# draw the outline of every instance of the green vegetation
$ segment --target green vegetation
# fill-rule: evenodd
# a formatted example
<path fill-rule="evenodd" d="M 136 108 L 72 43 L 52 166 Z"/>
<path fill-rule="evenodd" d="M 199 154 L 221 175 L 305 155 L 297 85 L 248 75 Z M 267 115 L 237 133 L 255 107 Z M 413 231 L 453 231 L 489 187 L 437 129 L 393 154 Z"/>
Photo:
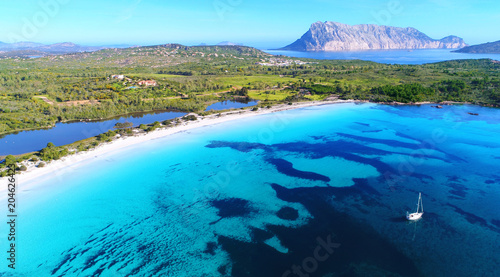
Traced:
<path fill-rule="evenodd" d="M 118 129 L 122 129 L 129 128 L 133 126 L 133 123 L 129 122 L 119 123 L 119 122 L 115 124 L 114 128 Z"/>
<path fill-rule="evenodd" d="M 48 161 L 53 160 L 57 160 L 69 154 L 67 148 L 63 147 L 57 147 L 52 143 L 48 143 L 46 147 L 41 150 L 39 155 L 42 160 Z"/>
<path fill-rule="evenodd" d="M 211 46 L 189 47 L 178 45 L 159 46 L 122 49 L 109 49 L 91 53 L 80 53 L 34 59 L 13 58 L 0 60 L 0 134 L 29 129 L 52 127 L 56 122 L 103 119 L 134 112 L 174 110 L 197 113 L 203 115 L 219 112 L 205 112 L 206 107 L 214 102 L 232 99 L 251 99 L 262 100 L 255 109 L 269 107 L 277 103 L 292 104 L 299 101 L 323 100 L 329 97 L 341 99 L 365 100 L 383 103 L 399 102 L 404 103 L 453 101 L 500 107 L 500 63 L 492 60 L 461 60 L 422 65 L 391 65 L 355 60 L 318 60 L 278 57 L 281 62 L 278 67 L 275 57 L 253 48 L 238 46 Z M 180 123 L 180 118 L 141 126 L 133 131 L 131 123 L 118 123 L 113 130 L 92 138 L 65 146 L 57 147 L 50 143 L 40 152 L 7 158 L 10 163 L 29 160 L 42 167 L 44 163 L 68 155 L 93 148 L 116 137 L 128 136 L 136 132 L 149 132 L 164 126 L 170 126 Z M 154 80 L 156 85 L 146 86 L 141 80 Z M 197 120 L 195 115 L 187 115 L 182 120 Z"/>
<path fill-rule="evenodd" d="M 184 116 L 183 119 L 187 121 L 193 121 L 197 120 L 197 117 L 194 115 L 186 115 L 188 116 Z"/>
<path fill-rule="evenodd" d="M 301 64 L 290 62 L 280 66 L 272 65 L 273 57 L 256 49 L 242 46 L 212 46 L 188 47 L 174 44 L 169 45 L 123 49 L 109 49 L 91 53 L 80 53 L 34 59 L 0 59 L 0 133 L 53 126 L 57 122 L 101 119 L 134 112 L 162 110 L 176 110 L 188 112 L 202 112 L 209 103 L 239 97 L 247 97 L 264 101 L 268 104 L 280 102 L 321 100 L 333 94 L 342 99 L 355 99 L 382 102 L 456 101 L 495 106 L 499 105 L 499 64 L 490 60 L 463 60 L 424 65 L 387 65 L 364 61 L 316 60 L 280 57 L 280 59 L 294 61 L 301 60 Z M 142 80 L 156 80 L 157 86 L 146 86 L 137 84 Z M 123 79 L 111 78 L 116 74 L 124 75 Z"/>

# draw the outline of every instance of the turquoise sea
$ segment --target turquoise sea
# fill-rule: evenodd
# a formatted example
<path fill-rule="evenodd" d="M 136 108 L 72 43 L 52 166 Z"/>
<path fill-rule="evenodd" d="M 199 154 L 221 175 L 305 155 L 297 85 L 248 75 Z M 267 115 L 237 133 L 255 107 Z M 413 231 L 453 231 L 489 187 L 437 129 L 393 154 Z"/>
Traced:
<path fill-rule="evenodd" d="M 16 251 L 16 271 L 7 268 L 7 225 L 0 225 L 0 276 L 352 276 L 500 276 L 500 110 L 467 105 L 449 106 L 438 109 L 429 106 L 393 106 L 351 103 L 319 106 L 268 114 L 196 129 L 135 146 L 121 152 L 96 158 L 91 162 L 37 180 L 37 186 L 23 189 L 23 177 L 19 175 Z M 422 192 L 424 211 L 422 220 L 410 224 L 404 218 L 406 211 L 416 210 L 418 192 Z M 1 207 L 7 207 L 6 200 L 1 197 Z"/>
<path fill-rule="evenodd" d="M 451 60 L 476 59 L 487 59 L 500 60 L 500 54 L 478 54 L 460 53 L 452 52 L 457 49 L 417 49 L 413 50 L 373 50 L 351 51 L 316 52 L 305 52 L 278 50 L 263 50 L 266 52 L 275 55 L 282 55 L 291 57 L 316 59 L 325 60 L 360 60 L 371 61 L 379 63 L 394 64 L 422 64 L 433 63 Z"/>

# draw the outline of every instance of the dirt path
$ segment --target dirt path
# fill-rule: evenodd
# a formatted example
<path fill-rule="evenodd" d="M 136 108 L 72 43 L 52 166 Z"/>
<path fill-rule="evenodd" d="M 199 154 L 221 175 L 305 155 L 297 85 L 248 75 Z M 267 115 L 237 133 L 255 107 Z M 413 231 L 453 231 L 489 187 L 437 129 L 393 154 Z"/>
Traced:
<path fill-rule="evenodd" d="M 43 100 L 45 102 L 51 105 L 54 105 L 54 102 L 50 100 L 46 97 L 40 96 L 34 96 L 34 98 L 38 98 Z"/>
<path fill-rule="evenodd" d="M 66 106 L 74 106 L 81 105 L 94 104 L 98 104 L 100 103 L 96 100 L 86 100 L 72 101 L 68 101 L 60 103 L 56 103 L 46 97 L 42 96 L 34 96 L 34 98 L 38 98 L 51 105 Z"/>

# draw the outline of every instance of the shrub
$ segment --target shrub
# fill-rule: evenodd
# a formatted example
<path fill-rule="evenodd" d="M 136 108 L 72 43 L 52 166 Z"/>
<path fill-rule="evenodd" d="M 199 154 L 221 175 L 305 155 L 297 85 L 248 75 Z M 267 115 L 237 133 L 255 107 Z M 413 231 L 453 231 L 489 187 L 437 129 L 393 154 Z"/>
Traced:
<path fill-rule="evenodd" d="M 41 168 L 45 166 L 46 164 L 43 162 L 42 162 L 38 164 L 38 167 Z"/>
<path fill-rule="evenodd" d="M 129 128 L 133 126 L 133 123 L 129 122 L 125 122 L 123 123 L 116 123 L 114 127 L 114 128 L 119 129 Z"/>
<path fill-rule="evenodd" d="M 256 111 L 260 108 L 257 107 L 254 107 L 254 109 L 253 107 L 251 111 Z"/>
<path fill-rule="evenodd" d="M 194 115 L 187 115 L 189 116 L 184 116 L 183 119 L 187 121 L 190 120 L 188 121 L 193 121 L 197 120 L 197 117 Z"/>
<path fill-rule="evenodd" d="M 105 140 L 109 139 L 109 137 L 107 133 L 104 133 L 99 135 L 98 134 L 97 139 L 100 141 L 105 141 Z"/>
<path fill-rule="evenodd" d="M 77 148 L 77 149 L 79 152 L 87 150 L 86 149 L 86 148 L 84 144 L 79 144 Z"/>
<path fill-rule="evenodd" d="M 26 171 L 27 169 L 28 168 L 24 165 L 21 165 L 20 170 L 21 171 Z"/>

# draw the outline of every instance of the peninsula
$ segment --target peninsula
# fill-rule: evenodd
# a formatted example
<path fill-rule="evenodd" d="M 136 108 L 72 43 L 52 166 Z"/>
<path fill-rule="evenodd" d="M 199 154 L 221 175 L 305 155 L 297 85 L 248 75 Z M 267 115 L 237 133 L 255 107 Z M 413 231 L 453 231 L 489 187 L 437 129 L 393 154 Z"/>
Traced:
<path fill-rule="evenodd" d="M 500 54 L 500 39 L 499 41 L 486 43 L 477 45 L 469 46 L 455 51 L 453 52 L 464 53 L 485 54 Z"/>

